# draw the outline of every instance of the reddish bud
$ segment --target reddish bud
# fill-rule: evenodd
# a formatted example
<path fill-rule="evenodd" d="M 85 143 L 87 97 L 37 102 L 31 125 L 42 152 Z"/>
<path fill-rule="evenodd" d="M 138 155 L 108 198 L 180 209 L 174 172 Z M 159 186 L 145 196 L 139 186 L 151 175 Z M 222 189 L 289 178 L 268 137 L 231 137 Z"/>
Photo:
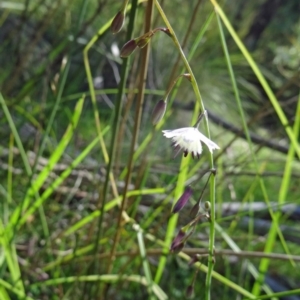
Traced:
<path fill-rule="evenodd" d="M 115 34 L 119 32 L 122 28 L 124 24 L 125 19 L 125 15 L 124 11 L 119 11 L 114 18 L 111 24 L 111 30 L 113 34 Z"/>
<path fill-rule="evenodd" d="M 193 192 L 193 190 L 188 185 L 185 190 L 184 192 L 175 205 L 172 211 L 174 213 L 176 213 L 180 211 L 186 204 L 190 198 Z"/>
<path fill-rule="evenodd" d="M 178 254 L 184 247 L 185 243 L 183 242 L 180 243 L 174 246 L 171 250 L 174 254 Z"/>
<path fill-rule="evenodd" d="M 120 56 L 124 58 L 127 57 L 132 54 L 135 49 L 136 49 L 137 45 L 135 40 L 131 40 L 127 42 L 122 48 L 120 54 Z"/>
<path fill-rule="evenodd" d="M 151 118 L 152 124 L 155 125 L 162 119 L 165 113 L 167 105 L 166 101 L 162 100 L 159 100 L 155 106 L 152 113 Z"/>
<path fill-rule="evenodd" d="M 170 249 L 173 253 L 178 247 L 178 245 L 180 249 L 182 243 L 182 248 L 184 245 L 183 239 L 185 238 L 185 232 L 182 230 L 180 230 L 177 235 L 172 242 Z"/>

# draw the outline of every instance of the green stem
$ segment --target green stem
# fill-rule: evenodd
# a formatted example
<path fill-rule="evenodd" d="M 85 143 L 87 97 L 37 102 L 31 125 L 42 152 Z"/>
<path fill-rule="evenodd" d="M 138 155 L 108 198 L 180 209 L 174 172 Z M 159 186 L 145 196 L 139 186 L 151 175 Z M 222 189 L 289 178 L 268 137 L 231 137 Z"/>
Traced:
<path fill-rule="evenodd" d="M 122 66 L 120 83 L 119 85 L 116 103 L 114 120 L 113 125 L 112 132 L 112 136 L 109 155 L 109 159 L 104 186 L 103 189 L 102 203 L 100 215 L 98 223 L 98 229 L 95 246 L 95 255 L 97 255 L 97 248 L 98 242 L 101 238 L 102 232 L 102 226 L 104 211 L 104 207 L 105 207 L 108 190 L 109 176 L 111 173 L 116 151 L 118 131 L 119 127 L 122 108 L 122 98 L 124 93 L 128 70 L 128 65 L 129 59 L 124 57 Z M 132 6 L 130 12 L 128 28 L 126 40 L 130 40 L 132 38 L 137 7 L 138 2 L 139 1 L 135 0 L 132 2 Z"/>
<path fill-rule="evenodd" d="M 210 224 L 209 245 L 209 249 L 208 270 L 206 278 L 205 298 L 206 300 L 210 299 L 210 290 L 212 274 L 214 263 L 213 255 L 215 235 L 215 176 L 211 176 L 210 183 L 210 195 L 211 209 L 210 213 L 211 215 Z M 191 83 L 193 87 L 196 98 L 195 111 L 199 110 L 199 105 L 203 113 L 205 110 L 204 104 L 194 75 L 192 70 L 187 60 L 179 42 L 174 31 L 169 22 L 165 14 L 158 1 L 155 0 L 155 3 L 158 10 L 165 23 L 170 31 L 171 36 L 175 45 L 179 52 L 183 62 L 185 66 L 191 77 Z M 206 134 L 210 139 L 210 134 L 208 120 L 206 117 L 204 122 Z M 211 169 L 214 169 L 213 156 L 211 152 L 209 160 Z"/>
<path fill-rule="evenodd" d="M 142 110 L 144 98 L 144 92 L 147 73 L 148 64 L 149 56 L 149 43 L 142 49 L 141 53 L 142 57 L 141 58 L 140 79 L 139 86 L 139 92 L 137 98 L 135 120 L 133 132 L 133 137 L 131 142 L 131 146 L 128 164 L 127 168 L 128 170 L 125 183 L 121 205 L 118 217 L 116 235 L 115 235 L 111 252 L 110 260 L 109 260 L 107 273 L 110 273 L 112 269 L 112 263 L 115 257 L 116 248 L 120 238 L 121 231 L 121 227 L 122 215 L 125 210 L 127 202 L 127 193 L 129 184 L 131 180 L 132 167 L 133 167 L 135 147 L 137 143 L 139 130 L 140 128 Z M 153 0 L 148 0 L 147 7 L 145 15 L 145 32 L 149 32 L 151 28 L 151 22 L 153 10 Z"/>
<path fill-rule="evenodd" d="M 219 15 L 230 34 L 244 56 L 260 83 L 268 97 L 273 107 L 277 114 L 279 119 L 284 127 L 287 134 L 290 140 L 294 147 L 298 157 L 300 158 L 300 147 L 296 137 L 295 136 L 286 116 L 285 115 L 277 99 L 263 75 L 252 57 L 238 36 L 221 8 L 218 4 L 216 0 L 210 0 L 215 8 L 217 14 Z"/>
<path fill-rule="evenodd" d="M 237 104 L 241 117 L 245 134 L 248 142 L 250 151 L 254 164 L 257 174 L 257 178 L 260 184 L 261 189 L 267 204 L 269 203 L 268 197 L 263 179 L 259 175 L 259 166 L 254 152 L 253 147 L 248 128 L 241 101 L 239 94 L 237 85 L 228 50 L 220 18 L 220 17 L 217 13 L 217 18 L 221 40 L 231 80 Z M 278 232 L 281 242 L 286 252 L 289 253 L 289 250 L 283 236 L 279 226 L 279 220 L 280 212 L 274 213 L 269 205 L 269 210 L 273 221 L 271 228 L 269 232 L 268 240 L 265 247 L 265 252 L 271 252 Z M 258 295 L 261 288 L 262 283 L 264 280 L 264 275 L 267 271 L 270 260 L 268 259 L 262 259 L 260 266 L 260 274 L 256 280 L 256 284 L 254 285 L 253 292 L 254 295 Z M 279 205 L 283 203 L 279 201 Z M 292 260 L 292 264 L 294 267 L 294 263 Z M 287 175 L 288 179 L 290 177 Z"/>

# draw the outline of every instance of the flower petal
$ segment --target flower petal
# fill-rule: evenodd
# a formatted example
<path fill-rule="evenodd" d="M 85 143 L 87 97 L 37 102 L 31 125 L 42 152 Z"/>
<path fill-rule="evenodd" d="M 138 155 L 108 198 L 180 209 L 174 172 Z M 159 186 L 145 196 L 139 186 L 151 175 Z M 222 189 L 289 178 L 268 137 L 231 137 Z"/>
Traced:
<path fill-rule="evenodd" d="M 200 132 L 198 131 L 197 135 L 198 135 L 200 140 L 206 144 L 209 149 L 209 150 L 212 154 L 212 151 L 216 149 L 220 149 L 220 147 Z"/>
<path fill-rule="evenodd" d="M 187 128 L 182 128 L 174 130 L 165 130 L 161 131 L 163 132 L 165 137 L 167 138 L 171 138 L 175 136 L 179 136 L 186 133 L 190 128 L 191 127 L 185 127 Z"/>
<path fill-rule="evenodd" d="M 202 148 L 201 141 L 205 143 L 209 149 L 211 153 L 215 149 L 220 149 L 219 146 L 205 136 L 201 133 L 200 133 L 198 129 L 194 127 L 187 127 L 174 130 L 162 130 L 163 133 L 166 138 L 171 138 L 173 142 L 173 145 L 177 151 L 176 152 L 176 156 L 180 150 L 183 150 L 185 157 L 190 152 L 193 157 L 197 156 L 198 158 L 202 152 Z"/>

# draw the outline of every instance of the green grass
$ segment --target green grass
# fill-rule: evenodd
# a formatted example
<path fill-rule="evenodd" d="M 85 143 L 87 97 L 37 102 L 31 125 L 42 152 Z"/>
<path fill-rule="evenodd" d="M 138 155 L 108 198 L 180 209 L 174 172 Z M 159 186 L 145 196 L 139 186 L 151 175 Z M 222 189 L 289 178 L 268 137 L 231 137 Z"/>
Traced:
<path fill-rule="evenodd" d="M 248 51 L 245 42 L 253 20 L 262 7 L 256 3 L 241 3 L 221 5 L 216 1 L 203 2 L 196 0 L 185 6 L 179 1 L 128 1 L 124 29 L 116 35 L 110 33 L 110 22 L 123 4 L 114 1 L 101 4 L 85 1 L 45 3 L 29 0 L 21 7 L 7 1 L 0 14 L 0 40 L 4 32 L 8 33 L 5 43 L 0 43 L 2 74 L 0 78 L 0 133 L 1 137 L 0 154 L 0 299 L 176 299 L 185 299 L 187 287 L 193 284 L 195 299 L 279 299 L 286 296 L 299 295 L 299 248 L 300 230 L 298 222 L 276 209 L 288 204 L 299 205 L 300 150 L 299 143 L 300 113 L 299 87 L 296 80 L 298 72 L 293 53 L 282 49 L 298 49 L 297 24 L 291 27 L 283 20 L 279 29 L 273 20 L 265 31 L 255 51 Z M 214 123 L 209 113 L 200 124 L 200 130 L 222 148 L 211 155 L 205 145 L 199 160 L 179 155 L 174 159 L 170 141 L 162 136 L 161 130 L 191 126 L 205 109 L 243 131 L 245 139 Z M 127 59 L 121 59 L 113 54 L 112 46 L 119 49 L 129 40 L 158 27 L 168 27 L 170 35 L 158 31 L 144 49 L 138 49 Z M 170 253 L 170 246 L 181 227 L 194 231 L 179 254 Z M 156 103 L 168 95 L 166 115 L 154 128 L 151 124 L 151 112 Z M 177 214 L 170 212 L 188 184 L 193 188 L 193 195 L 184 209 Z M 286 153 L 281 153 L 263 144 L 253 143 L 252 133 L 286 147 Z M 264 280 L 269 277 L 286 283 L 286 290 L 278 292 Z M 197 221 L 190 215 L 190 210 L 204 191 Z M 224 216 L 223 204 L 239 204 L 239 210 L 228 216 Z M 261 217 L 269 224 L 263 234 L 256 229 Z M 195 254 L 192 250 L 201 253 L 196 263 L 189 265 Z M 250 208 L 259 204 L 264 206 L 259 212 Z M 190 81 L 179 77 L 188 72 Z M 288 22 L 295 19 L 289 9 Z M 110 84 L 112 80 L 120 79 L 118 85 Z M 212 168 L 216 168 L 216 174 L 209 177 Z M 271 254 L 281 254 L 280 259 Z M 281 4 L 288 11 L 288 4 Z"/>

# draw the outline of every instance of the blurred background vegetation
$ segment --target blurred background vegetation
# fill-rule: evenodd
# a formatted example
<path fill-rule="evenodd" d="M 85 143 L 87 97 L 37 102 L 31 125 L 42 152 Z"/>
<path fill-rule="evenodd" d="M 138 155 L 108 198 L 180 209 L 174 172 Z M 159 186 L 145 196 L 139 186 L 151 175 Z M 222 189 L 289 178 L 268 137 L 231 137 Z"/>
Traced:
<path fill-rule="evenodd" d="M 95 114 L 99 114 L 104 145 L 109 153 L 122 64 L 119 51 L 126 41 L 128 14 L 123 30 L 114 36 L 110 29 L 111 20 L 121 8 L 123 1 L 53 0 L 0 1 L 0 88 L 1 92 L 0 127 L 0 213 L 0 299 L 101 299 L 143 299 L 185 299 L 188 286 L 192 284 L 196 272 L 183 257 L 168 253 L 161 280 L 149 286 L 156 274 L 165 237 L 178 176 L 181 157 L 173 159 L 170 143 L 151 124 L 151 111 L 158 100 L 162 98 L 169 85 L 185 68 L 170 37 L 158 32 L 151 40 L 150 53 L 142 114 L 131 179 L 128 187 L 126 213 L 140 229 L 136 230 L 127 224 L 118 228 L 119 203 L 115 193 L 109 187 L 103 219 L 99 216 L 103 206 L 103 189 L 107 172 L 107 158 L 99 139 Z M 216 16 L 211 1 L 174 1 L 161 0 L 161 4 L 188 58 L 194 44 L 196 51 L 189 61 L 199 86 L 208 114 L 212 138 L 222 149 L 214 153 L 216 170 L 216 206 L 217 226 L 215 246 L 215 271 L 224 276 L 225 282 L 214 278 L 212 282 L 211 299 L 247 299 L 230 285 L 231 281 L 254 295 L 255 272 L 264 269 L 258 294 L 274 299 L 300 300 L 300 224 L 300 167 L 299 158 L 286 133 L 286 127 L 293 128 L 297 141 L 297 112 L 299 118 L 300 5 L 298 0 L 225 1 L 219 3 L 264 76 L 288 120 L 288 124 L 281 123 L 264 88 L 227 30 L 223 29 L 245 117 L 240 115 L 223 50 Z M 121 195 L 124 190 L 127 164 L 131 157 L 130 149 L 133 133 L 139 74 L 141 65 L 140 50 L 136 50 L 130 58 L 116 145 L 116 155 L 112 168 L 117 191 Z M 162 129 L 172 129 L 190 126 L 196 98 L 189 82 L 185 79 L 172 94 Z M 185 185 L 192 184 L 194 191 L 191 208 L 207 181 L 208 152 L 205 148 L 199 161 L 190 159 Z M 207 265 L 209 222 L 203 218 L 183 251 L 189 255 L 202 253 L 201 264 Z M 138 3 L 133 35 L 137 37 L 144 33 L 144 19 L 146 2 Z M 205 273 L 200 270 L 195 280 L 194 291 L 195 299 L 204 299 Z M 94 38 L 94 43 L 87 53 L 96 100 L 93 106 L 83 51 Z M 189 208 L 180 213 L 174 234 L 189 221 Z M 162 18 L 154 7 L 151 28 L 165 27 Z M 114 262 L 109 259 L 117 231 L 119 235 Z M 242 120 L 247 123 L 252 143 L 247 142 Z M 203 200 L 209 200 L 209 188 L 204 193 Z M 274 297 L 273 293 L 285 291 L 286 295 Z M 251 143 L 257 165 L 251 154 Z M 197 41 L 201 30 L 204 36 Z"/>

